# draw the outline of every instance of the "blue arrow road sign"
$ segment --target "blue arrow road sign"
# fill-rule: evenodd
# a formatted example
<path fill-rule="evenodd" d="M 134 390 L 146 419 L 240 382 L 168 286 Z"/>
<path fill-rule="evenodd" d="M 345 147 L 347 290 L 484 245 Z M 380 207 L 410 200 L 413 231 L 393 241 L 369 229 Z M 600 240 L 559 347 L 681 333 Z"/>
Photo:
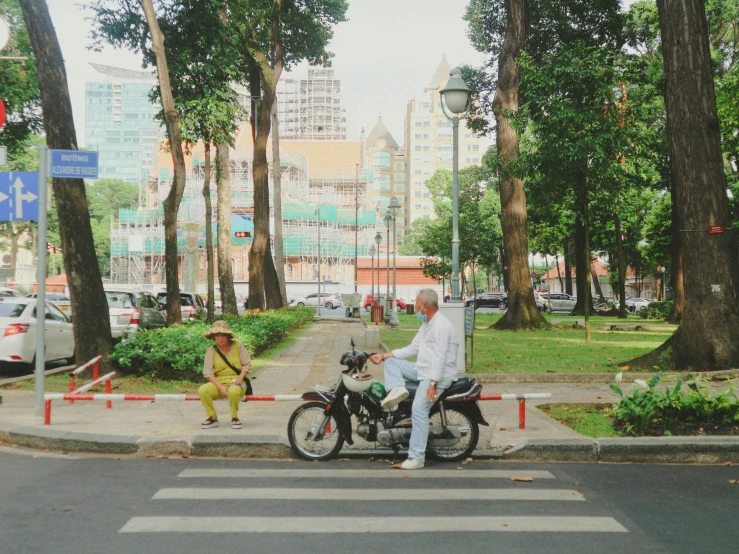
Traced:
<path fill-rule="evenodd" d="M 21 220 L 34 221 L 38 220 L 38 206 L 39 178 L 37 172 L 11 172 L 7 173 L 0 173 L 0 221 L 17 221 Z"/>
<path fill-rule="evenodd" d="M 98 152 L 67 150 L 50 150 L 51 155 L 49 176 L 59 178 L 75 178 L 98 179 Z"/>

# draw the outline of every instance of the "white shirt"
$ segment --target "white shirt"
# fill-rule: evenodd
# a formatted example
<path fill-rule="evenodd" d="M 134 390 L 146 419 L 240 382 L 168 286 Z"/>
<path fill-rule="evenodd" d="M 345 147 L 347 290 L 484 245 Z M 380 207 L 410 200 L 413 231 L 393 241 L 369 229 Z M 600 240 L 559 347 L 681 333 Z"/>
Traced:
<path fill-rule="evenodd" d="M 416 367 L 419 380 L 428 379 L 434 381 L 438 381 L 446 379 L 457 380 L 458 370 L 456 361 L 459 346 L 453 324 L 438 310 L 428 323 L 423 323 L 410 345 L 406 347 L 393 350 L 392 353 L 396 358 L 403 359 L 417 355 Z"/>

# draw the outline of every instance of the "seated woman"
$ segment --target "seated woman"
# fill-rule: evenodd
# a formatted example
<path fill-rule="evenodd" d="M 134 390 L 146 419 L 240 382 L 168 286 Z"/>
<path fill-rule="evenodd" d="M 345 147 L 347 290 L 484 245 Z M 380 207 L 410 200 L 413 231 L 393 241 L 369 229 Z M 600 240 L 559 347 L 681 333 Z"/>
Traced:
<path fill-rule="evenodd" d="M 231 424 L 233 429 L 242 429 L 242 424 L 238 418 L 238 407 L 245 390 L 244 379 L 251 369 L 251 358 L 245 347 L 234 339 L 234 334 L 230 329 L 227 322 L 222 319 L 214 322 L 212 327 L 203 336 L 207 339 L 214 339 L 216 344 L 208 348 L 205 357 L 203 374 L 209 382 L 199 388 L 198 393 L 206 411 L 207 418 L 201 425 L 201 429 L 211 429 L 219 426 L 214 404 L 214 400 L 227 397 L 231 411 Z"/>

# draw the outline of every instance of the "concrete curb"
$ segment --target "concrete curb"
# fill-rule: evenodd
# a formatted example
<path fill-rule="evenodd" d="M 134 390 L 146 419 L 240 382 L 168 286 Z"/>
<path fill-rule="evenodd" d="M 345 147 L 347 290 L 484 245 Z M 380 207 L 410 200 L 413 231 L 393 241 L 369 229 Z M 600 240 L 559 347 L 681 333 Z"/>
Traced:
<path fill-rule="evenodd" d="M 711 464 L 727 462 L 739 462 L 739 437 L 651 437 L 629 438 L 577 439 L 555 441 L 545 440 L 529 440 L 503 452 L 503 459 L 513 461 L 583 462 L 620 463 L 684 463 Z"/>
<path fill-rule="evenodd" d="M 542 383 L 566 383 L 589 384 L 609 384 L 615 382 L 615 373 L 522 373 L 478 374 L 470 373 L 470 377 L 475 377 L 481 384 Z M 663 373 L 663 379 L 667 378 L 676 379 L 680 378 L 685 379 L 701 376 L 711 380 L 721 380 L 739 377 L 739 369 L 694 373 Z M 637 379 L 649 380 L 656 373 L 642 373 L 622 372 L 622 382 L 628 383 L 633 382 Z"/>
<path fill-rule="evenodd" d="M 545 440 L 527 440 L 503 452 L 484 449 L 477 450 L 471 455 L 475 459 L 501 459 L 505 461 L 541 462 L 660 463 L 687 463 L 710 464 L 728 462 L 739 463 L 739 437 L 659 437 Z M 177 456 L 220 457 L 242 459 L 276 458 L 280 459 L 297 458 L 285 438 L 273 435 L 247 436 L 198 435 L 191 439 L 173 437 L 161 438 L 78 433 L 29 427 L 0 431 L 0 440 L 30 448 L 93 453 L 150 456 Z M 344 449 L 337 457 L 347 459 L 392 458 L 392 452 L 387 450 L 349 448 Z"/>

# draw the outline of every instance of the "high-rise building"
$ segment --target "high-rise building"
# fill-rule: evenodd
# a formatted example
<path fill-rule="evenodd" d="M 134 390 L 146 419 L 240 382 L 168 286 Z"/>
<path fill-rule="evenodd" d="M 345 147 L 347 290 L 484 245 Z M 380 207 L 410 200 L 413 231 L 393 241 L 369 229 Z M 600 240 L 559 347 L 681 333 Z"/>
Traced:
<path fill-rule="evenodd" d="M 310 69 L 306 78 L 295 78 L 284 75 L 278 83 L 277 91 L 278 99 L 278 114 L 280 129 L 280 138 L 287 140 L 347 140 L 346 110 L 342 108 L 341 91 L 341 81 L 335 78 L 333 69 Z"/>
<path fill-rule="evenodd" d="M 373 200 L 376 209 L 383 217 L 386 212 L 392 196 L 396 196 L 402 208 L 398 214 L 396 222 L 398 241 L 403 242 L 409 223 L 408 214 L 408 166 L 405 149 L 400 147 L 380 118 L 364 142 L 366 154 L 364 159 L 364 163 L 372 182 Z"/>
<path fill-rule="evenodd" d="M 452 141 L 452 123 L 442 112 L 440 90 L 447 84 L 451 67 L 446 58 L 442 56 L 442 61 L 421 93 L 408 101 L 405 125 L 405 146 L 408 163 L 410 224 L 413 220 L 424 217 L 435 218 L 432 201 L 425 183 L 439 168 L 452 169 L 453 148 Z M 490 141 L 480 137 L 466 127 L 466 120 L 462 119 L 459 125 L 459 169 L 474 165 L 480 164 L 482 157 Z"/>
<path fill-rule="evenodd" d="M 116 178 L 135 183 L 148 179 L 152 160 L 157 153 L 162 135 L 160 123 L 153 118 L 160 108 L 152 104 L 149 95 L 156 82 L 156 74 L 147 72 L 123 69 L 99 64 L 91 64 L 101 75 L 101 81 L 85 83 L 85 148 L 99 152 L 99 178 Z"/>

